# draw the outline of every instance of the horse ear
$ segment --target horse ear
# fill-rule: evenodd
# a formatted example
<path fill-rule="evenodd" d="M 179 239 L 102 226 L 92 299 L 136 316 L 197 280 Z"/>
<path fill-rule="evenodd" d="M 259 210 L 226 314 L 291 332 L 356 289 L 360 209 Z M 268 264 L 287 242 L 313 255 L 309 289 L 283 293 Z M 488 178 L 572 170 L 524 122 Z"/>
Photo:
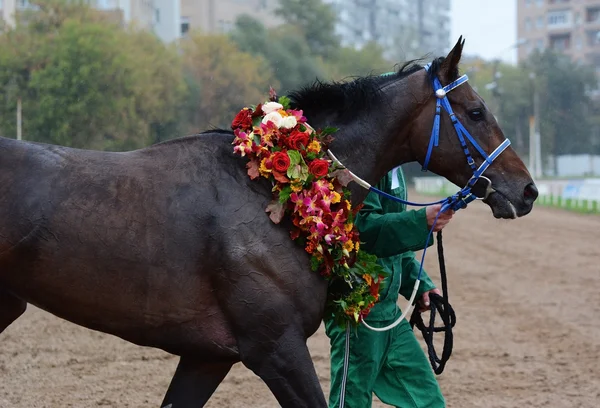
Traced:
<path fill-rule="evenodd" d="M 463 48 L 465 41 L 461 35 L 455 45 L 449 53 L 440 67 L 440 75 L 446 82 L 450 82 L 454 80 L 458 77 L 458 65 L 460 61 L 462 53 Z"/>

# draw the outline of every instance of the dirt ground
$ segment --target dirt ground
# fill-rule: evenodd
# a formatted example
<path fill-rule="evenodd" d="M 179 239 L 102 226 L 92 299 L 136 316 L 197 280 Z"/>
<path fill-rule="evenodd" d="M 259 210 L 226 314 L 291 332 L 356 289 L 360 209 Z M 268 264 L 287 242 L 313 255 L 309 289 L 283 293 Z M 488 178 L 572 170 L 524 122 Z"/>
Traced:
<path fill-rule="evenodd" d="M 574 407 L 597 408 L 600 403 L 600 218 L 535 207 L 530 216 L 514 221 L 495 220 L 485 205 L 475 202 L 468 210 L 459 212 L 444 232 L 451 302 L 457 313 L 453 356 L 439 380 L 450 408 L 482 407 Z M 127 407 L 158 407 L 178 361 L 164 352 L 135 346 L 113 337 L 81 328 L 30 306 L 28 311 L 0 336 L 0 408 Z M 208 407 L 274 407 L 279 406 L 264 384 L 243 366 L 237 364 L 209 402 Z M 324 389 L 327 394 L 329 380 L 328 339 L 320 329 L 309 341 L 310 349 Z M 438 274 L 435 249 L 428 254 L 426 267 L 436 280 Z M 427 199 L 412 194 L 413 200 Z"/>

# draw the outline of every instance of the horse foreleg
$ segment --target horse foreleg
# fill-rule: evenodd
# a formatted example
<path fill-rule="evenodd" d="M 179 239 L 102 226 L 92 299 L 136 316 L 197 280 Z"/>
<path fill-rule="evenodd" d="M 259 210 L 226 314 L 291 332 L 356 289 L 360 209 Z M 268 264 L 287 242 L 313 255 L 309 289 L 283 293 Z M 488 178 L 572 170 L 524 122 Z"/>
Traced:
<path fill-rule="evenodd" d="M 25 312 L 27 304 L 26 302 L 1 289 L 0 290 L 0 334 L 13 322 L 20 316 Z"/>
<path fill-rule="evenodd" d="M 232 362 L 222 363 L 203 363 L 188 357 L 182 357 L 179 363 L 173 378 L 161 406 L 163 408 L 198 408 L 204 406 L 231 368 L 233 364 Z"/>
<path fill-rule="evenodd" d="M 240 341 L 240 351 L 242 362 L 265 382 L 275 396 L 281 406 L 285 408 L 315 408 L 328 407 L 321 387 L 304 337 L 295 330 L 289 328 L 275 343 L 246 340 L 245 342 Z"/>

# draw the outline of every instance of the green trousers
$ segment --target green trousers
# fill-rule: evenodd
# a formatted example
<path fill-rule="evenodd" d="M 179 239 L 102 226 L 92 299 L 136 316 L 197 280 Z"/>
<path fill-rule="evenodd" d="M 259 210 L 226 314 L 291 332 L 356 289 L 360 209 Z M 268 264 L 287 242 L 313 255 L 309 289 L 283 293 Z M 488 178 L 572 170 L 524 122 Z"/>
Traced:
<path fill-rule="evenodd" d="M 326 333 L 330 339 L 331 349 L 331 384 L 329 402 L 329 408 L 371 408 L 373 392 L 384 403 L 395 407 L 406 408 L 445 408 L 445 401 L 430 365 L 408 322 L 404 321 L 393 329 L 385 332 L 374 332 L 361 325 L 356 329 L 345 330 L 332 322 L 326 322 Z M 346 341 L 346 336 L 350 336 L 347 375 L 344 375 L 344 364 Z M 392 321 L 374 322 L 370 325 L 380 327 L 390 324 Z M 343 386 L 344 377 L 346 377 L 345 390 Z"/>

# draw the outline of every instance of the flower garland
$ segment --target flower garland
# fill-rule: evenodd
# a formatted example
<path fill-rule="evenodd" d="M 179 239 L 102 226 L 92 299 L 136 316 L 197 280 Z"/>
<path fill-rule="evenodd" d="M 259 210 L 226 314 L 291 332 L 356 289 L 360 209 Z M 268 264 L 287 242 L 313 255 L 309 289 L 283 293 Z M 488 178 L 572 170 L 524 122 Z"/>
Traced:
<path fill-rule="evenodd" d="M 291 110 L 288 97 L 279 97 L 271 90 L 269 101 L 254 107 L 246 107 L 237 114 L 230 127 L 234 130 L 233 152 L 249 159 L 247 165 L 249 178 L 256 179 L 262 176 L 272 182 L 273 200 L 266 209 L 274 223 L 278 224 L 286 213 L 291 217 L 293 228 L 290 234 L 291 238 L 303 246 L 311 256 L 311 269 L 321 274 L 329 283 L 327 310 L 341 325 L 348 321 L 357 324 L 360 318 L 365 318 L 379 298 L 379 288 L 381 281 L 386 274 L 381 266 L 376 263 L 376 257 L 360 250 L 359 234 L 353 222 L 359 207 L 353 209 L 350 202 L 350 192 L 344 182 L 344 170 L 336 169 L 330 160 L 325 159 L 325 151 L 336 129 L 330 128 L 315 131 L 307 122 L 301 110 Z"/>

